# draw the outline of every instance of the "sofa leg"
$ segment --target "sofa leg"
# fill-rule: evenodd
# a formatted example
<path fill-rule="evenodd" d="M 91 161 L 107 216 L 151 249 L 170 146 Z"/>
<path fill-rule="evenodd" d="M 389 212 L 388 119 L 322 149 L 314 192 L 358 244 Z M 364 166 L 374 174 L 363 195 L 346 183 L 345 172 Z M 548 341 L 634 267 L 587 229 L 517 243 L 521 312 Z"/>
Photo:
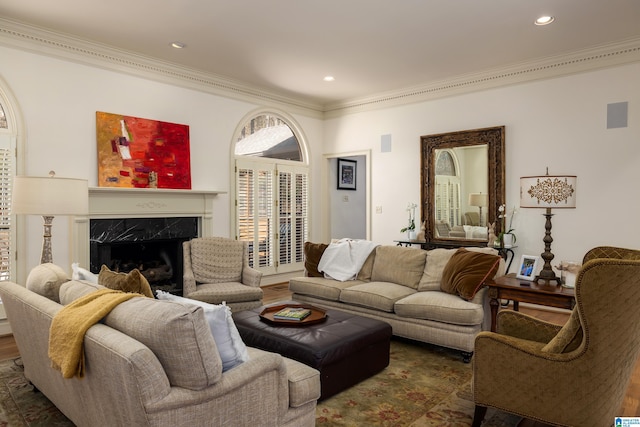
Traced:
<path fill-rule="evenodd" d="M 471 359 L 473 355 L 473 352 L 468 352 L 462 351 L 461 353 L 463 358 L 463 362 L 466 363 L 470 363 Z"/>
<path fill-rule="evenodd" d="M 472 427 L 480 427 L 483 421 L 487 411 L 487 407 L 478 405 L 476 405 L 475 408 L 473 420 L 472 425 Z"/>

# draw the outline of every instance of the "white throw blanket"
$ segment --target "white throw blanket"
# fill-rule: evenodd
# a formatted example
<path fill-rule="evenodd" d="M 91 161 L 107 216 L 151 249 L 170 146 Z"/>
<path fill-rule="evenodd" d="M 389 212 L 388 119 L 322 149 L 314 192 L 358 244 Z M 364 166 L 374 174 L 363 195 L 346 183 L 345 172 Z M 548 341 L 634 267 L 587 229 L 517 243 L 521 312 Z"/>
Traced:
<path fill-rule="evenodd" d="M 318 264 L 318 271 L 323 272 L 325 277 L 340 281 L 353 280 L 362 267 L 368 256 L 378 245 L 378 244 L 365 240 L 342 239 L 338 241 L 330 244 L 325 250 Z"/>

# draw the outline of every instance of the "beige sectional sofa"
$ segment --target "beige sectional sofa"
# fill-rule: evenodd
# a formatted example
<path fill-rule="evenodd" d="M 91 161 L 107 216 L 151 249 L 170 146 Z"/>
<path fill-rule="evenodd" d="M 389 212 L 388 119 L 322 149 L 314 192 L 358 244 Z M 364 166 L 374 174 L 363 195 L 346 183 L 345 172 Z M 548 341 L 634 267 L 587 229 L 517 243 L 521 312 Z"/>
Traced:
<path fill-rule="evenodd" d="M 481 331 L 490 328 L 490 314 L 484 282 L 505 273 L 504 262 L 493 248 L 442 249 L 425 250 L 395 246 L 378 246 L 368 257 L 354 280 L 340 281 L 322 277 L 322 272 L 317 272 L 318 259 L 327 245 L 307 243 L 305 247 L 305 276 L 291 279 L 289 285 L 294 300 L 337 309 L 385 321 L 392 326 L 394 335 L 460 350 L 466 363 L 473 354 L 475 336 Z M 453 289 L 457 283 L 465 285 L 467 289 Z M 442 291 L 444 277 L 447 283 Z"/>
<path fill-rule="evenodd" d="M 64 379 L 61 372 L 52 368 L 48 355 L 49 333 L 53 318 L 64 307 L 57 300 L 67 303 L 103 287 L 89 282 L 72 280 L 61 285 L 58 294 L 49 281 L 37 292 L 11 282 L 0 282 L 0 295 L 7 314 L 23 361 L 26 378 L 61 410 L 75 425 L 82 426 L 206 426 L 218 425 L 311 426 L 315 425 L 315 407 L 320 394 L 319 373 L 315 369 L 273 353 L 247 347 L 249 359 L 223 372 L 220 356 L 201 307 L 142 297 L 135 297 L 116 306 L 101 322 L 90 327 L 84 339 L 85 373 L 83 378 Z"/>

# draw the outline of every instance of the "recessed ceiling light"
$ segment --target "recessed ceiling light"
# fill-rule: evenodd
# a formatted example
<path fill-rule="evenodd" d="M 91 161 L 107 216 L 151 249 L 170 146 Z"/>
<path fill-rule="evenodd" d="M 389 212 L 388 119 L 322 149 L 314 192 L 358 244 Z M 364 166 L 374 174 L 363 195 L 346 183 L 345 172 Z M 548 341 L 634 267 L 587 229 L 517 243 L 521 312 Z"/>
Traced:
<path fill-rule="evenodd" d="M 555 18 L 551 16 L 541 16 L 534 21 L 534 24 L 540 26 L 547 25 L 551 23 L 555 20 Z"/>
<path fill-rule="evenodd" d="M 335 80 L 336 79 L 332 76 L 326 76 L 322 79 L 326 82 L 331 82 Z"/>
<path fill-rule="evenodd" d="M 172 48 L 181 49 L 187 46 L 185 44 L 181 42 L 175 41 L 170 44 Z"/>

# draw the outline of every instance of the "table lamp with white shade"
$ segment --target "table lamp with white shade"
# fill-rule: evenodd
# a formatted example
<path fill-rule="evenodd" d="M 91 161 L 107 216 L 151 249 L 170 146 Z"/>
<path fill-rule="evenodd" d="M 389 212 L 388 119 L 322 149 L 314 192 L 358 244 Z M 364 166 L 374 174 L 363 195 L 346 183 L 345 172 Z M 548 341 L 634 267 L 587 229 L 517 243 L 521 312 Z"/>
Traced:
<path fill-rule="evenodd" d="M 470 193 L 468 199 L 468 205 L 480 208 L 479 209 L 479 226 L 483 226 L 484 224 L 482 216 L 482 208 L 488 206 L 488 194 L 484 193 Z"/>
<path fill-rule="evenodd" d="M 11 210 L 14 215 L 42 215 L 44 222 L 43 245 L 41 257 L 41 263 L 52 263 L 51 236 L 52 223 L 54 216 L 67 215 L 86 215 L 88 211 L 88 180 L 55 177 L 55 172 L 51 171 L 48 177 L 14 176 Z"/>
<path fill-rule="evenodd" d="M 551 251 L 551 243 L 553 239 L 551 236 L 551 230 L 552 226 L 551 221 L 552 214 L 550 209 L 567 208 L 576 208 L 576 184 L 577 180 L 576 176 L 568 175 L 562 175 L 550 176 L 547 168 L 547 174 L 543 176 L 529 176 L 520 178 L 520 207 L 525 208 L 546 208 L 546 213 L 542 214 L 546 217 L 545 229 L 546 231 L 543 241 L 545 244 L 545 252 L 541 254 L 544 264 L 543 268 L 534 280 L 548 284 L 555 282 L 557 286 L 561 284 L 561 279 L 556 276 L 551 266 L 551 260 L 555 257 Z"/>

